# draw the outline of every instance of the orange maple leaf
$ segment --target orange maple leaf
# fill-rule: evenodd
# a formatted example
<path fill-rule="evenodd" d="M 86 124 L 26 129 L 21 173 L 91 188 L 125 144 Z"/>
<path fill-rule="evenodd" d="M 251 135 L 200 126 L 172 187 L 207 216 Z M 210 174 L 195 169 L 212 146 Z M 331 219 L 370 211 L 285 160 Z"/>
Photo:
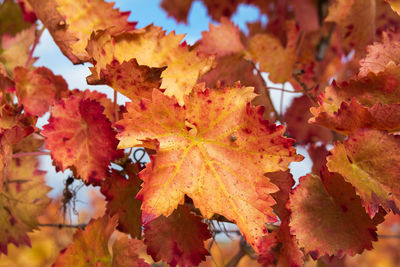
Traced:
<path fill-rule="evenodd" d="M 117 60 L 121 63 L 135 59 L 139 66 L 145 65 L 151 68 L 162 68 L 167 67 L 161 74 L 162 81 L 161 88 L 165 90 L 166 95 L 176 97 L 180 105 L 183 105 L 184 95 L 189 94 L 199 77 L 211 69 L 213 65 L 214 56 L 200 54 L 197 47 L 189 47 L 185 42 L 181 43 L 184 37 L 182 34 L 176 35 L 174 31 L 167 35 L 160 27 L 150 25 L 142 29 L 117 35 L 113 35 L 108 31 L 97 31 L 96 34 L 92 35 L 87 48 L 88 53 L 92 56 L 94 65 L 91 69 L 92 75 L 87 78 L 88 82 L 94 83 L 98 80 L 105 79 L 101 75 L 102 70 L 107 70 L 107 65 Z"/>
<path fill-rule="evenodd" d="M 235 222 L 250 243 L 254 246 L 264 234 L 266 222 L 276 221 L 271 207 L 275 202 L 269 194 L 279 189 L 265 177 L 264 173 L 287 169 L 290 162 L 302 160 L 302 156 L 296 154 L 293 145 L 294 140 L 282 137 L 286 127 L 274 125 L 262 119 L 263 108 L 254 108 L 249 103 L 255 96 L 251 87 L 237 87 L 221 89 L 207 89 L 203 91 L 199 86 L 185 99 L 185 106 L 180 107 L 175 99 L 167 97 L 157 90 L 153 91 L 152 103 L 147 99 L 127 104 L 127 112 L 117 126 L 122 131 L 117 136 L 120 140 L 119 148 L 124 148 L 136 146 L 157 147 L 157 153 L 139 176 L 144 180 L 143 187 L 137 197 L 143 200 L 142 209 L 142 222 L 147 223 L 161 215 L 169 216 L 179 204 L 183 203 L 185 194 L 192 198 L 195 205 L 205 217 L 209 218 L 218 213 Z"/>
<path fill-rule="evenodd" d="M 37 16 L 42 22 L 44 26 L 48 29 L 54 40 L 66 57 L 67 57 L 75 64 L 86 62 L 90 59 L 86 50 L 87 43 L 93 31 L 108 29 L 112 33 L 117 33 L 134 30 L 136 23 L 126 21 L 130 12 L 119 12 L 119 10 L 113 8 L 114 3 L 109 3 L 103 0 L 94 0 L 90 1 L 82 0 L 78 1 L 60 0 L 53 1 L 45 0 L 28 0 Z"/>
<path fill-rule="evenodd" d="M 269 79 L 273 82 L 278 83 L 283 83 L 292 80 L 293 67 L 297 59 L 296 50 L 296 46 L 300 32 L 299 28 L 294 21 L 289 21 L 286 23 L 287 33 L 287 41 L 285 47 L 276 36 L 266 33 L 261 33 L 256 35 L 250 40 L 248 50 L 248 57 L 252 59 L 255 63 L 260 63 L 260 70 L 270 73 Z"/>
<path fill-rule="evenodd" d="M 356 77 L 348 81 L 340 83 L 333 82 L 331 86 L 327 87 L 324 93 L 321 94 L 318 107 L 311 107 L 310 111 L 314 116 L 309 122 L 319 124 L 347 135 L 352 133 L 358 128 L 372 128 L 394 132 L 400 128 L 400 104 L 399 100 L 400 92 L 400 67 L 390 63 L 384 70 L 376 74 L 372 72 L 365 76 L 361 77 Z"/>
<path fill-rule="evenodd" d="M 245 48 L 241 40 L 239 28 L 233 24 L 230 20 L 224 17 L 225 18 L 221 18 L 221 24 L 216 26 L 216 25 L 210 23 L 209 27 L 209 31 L 202 31 L 202 38 L 199 42 L 199 51 L 209 54 L 215 54 L 217 58 L 233 54 L 242 52 Z"/>

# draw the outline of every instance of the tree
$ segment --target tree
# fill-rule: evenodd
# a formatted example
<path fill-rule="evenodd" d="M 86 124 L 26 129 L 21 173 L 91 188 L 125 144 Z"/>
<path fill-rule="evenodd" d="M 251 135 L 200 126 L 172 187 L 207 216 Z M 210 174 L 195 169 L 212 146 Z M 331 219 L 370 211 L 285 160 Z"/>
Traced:
<path fill-rule="evenodd" d="M 0 7 L 1 166 L 0 185 L 0 253 L 7 254 L 10 243 L 16 246 L 30 245 L 30 231 L 56 225 L 49 236 L 66 228 L 77 228 L 71 241 L 57 244 L 62 249 L 53 266 L 150 266 L 151 260 L 182 266 L 197 266 L 209 256 L 216 234 L 231 232 L 215 224 L 232 223 L 238 227 L 231 233 L 242 237 L 239 252 L 227 260 L 227 266 L 236 266 L 244 255 L 250 255 L 263 266 L 301 266 L 311 258 L 327 265 L 344 264 L 347 258 L 373 248 L 373 241 L 377 241 L 377 226 L 381 224 L 388 228 L 399 220 L 389 214 L 399 214 L 400 189 L 400 138 L 400 67 L 399 6 L 397 1 L 300 0 L 282 1 L 202 1 L 215 22 L 193 46 L 183 42 L 183 36 L 165 32 L 161 27 L 150 25 L 141 29 L 128 20 L 129 13 L 122 12 L 103 0 L 84 1 L 4 0 Z M 37 67 L 32 55 L 44 29 L 48 30 L 64 55 L 74 64 L 91 63 L 87 84 L 106 84 L 115 90 L 113 101 L 100 92 L 71 90 L 63 78 L 45 67 Z M 102 214 L 90 216 L 84 224 L 72 225 L 49 213 L 61 205 L 65 212 L 76 197 L 75 180 L 97 187 L 105 198 L 106 207 Z M 45 172 L 38 169 L 38 155 L 50 155 L 57 170 L 71 169 L 73 175 L 66 179 L 62 198 L 58 204 L 50 204 L 44 179 Z M 253 5 L 269 18 L 265 26 L 261 20 L 248 25 L 248 34 L 244 34 L 230 19 L 240 4 Z M 300 178 L 296 186 L 288 165 L 304 158 L 295 152 L 297 146 L 306 147 L 313 162 L 312 172 Z M 192 1 L 163 0 L 161 6 L 179 22 L 186 22 Z M 299 93 L 285 113 L 275 107 L 270 97 L 271 90 L 280 90 L 282 94 Z M 152 159 L 144 166 L 132 151 L 138 147 Z M 49 111 L 51 115 L 43 129 L 37 127 L 37 120 Z M 270 86 L 265 73 L 273 83 L 291 83 L 292 90 Z M 127 96 L 131 101 L 120 107 L 116 101 L 118 93 Z"/>

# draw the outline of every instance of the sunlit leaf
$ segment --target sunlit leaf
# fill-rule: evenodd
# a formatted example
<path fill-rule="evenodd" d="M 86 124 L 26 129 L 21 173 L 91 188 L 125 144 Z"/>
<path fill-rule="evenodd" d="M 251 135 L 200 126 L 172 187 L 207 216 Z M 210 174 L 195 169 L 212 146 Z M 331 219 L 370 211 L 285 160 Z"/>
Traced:
<path fill-rule="evenodd" d="M 302 160 L 302 156 L 296 154 L 292 146 L 293 140 L 282 137 L 284 126 L 278 126 L 262 120 L 263 108 L 254 108 L 249 103 L 254 97 L 253 88 L 237 87 L 220 89 L 205 89 L 197 88 L 185 100 L 185 107 L 180 107 L 175 100 L 167 97 L 157 90 L 153 91 L 152 103 L 144 98 L 141 102 L 133 102 L 127 106 L 128 112 L 117 125 L 121 132 L 118 136 L 120 140 L 119 148 L 138 146 L 144 146 L 157 149 L 157 153 L 139 176 L 144 180 L 143 188 L 137 196 L 142 200 L 143 220 L 145 224 L 161 215 L 168 216 L 184 199 L 185 194 L 192 198 L 195 205 L 207 219 L 217 213 L 235 222 L 253 247 L 263 235 L 264 223 L 276 220 L 271 207 L 275 202 L 269 194 L 277 191 L 277 187 L 264 177 L 264 173 L 287 169 L 289 162 Z"/>

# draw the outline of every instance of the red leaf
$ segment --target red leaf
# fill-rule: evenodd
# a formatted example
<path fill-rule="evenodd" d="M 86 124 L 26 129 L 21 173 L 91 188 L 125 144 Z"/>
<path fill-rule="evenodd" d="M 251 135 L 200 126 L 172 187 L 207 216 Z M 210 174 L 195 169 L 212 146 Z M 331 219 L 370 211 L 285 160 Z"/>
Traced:
<path fill-rule="evenodd" d="M 310 174 L 300 178 L 300 183 L 294 190 L 291 196 L 288 206 L 292 212 L 290 222 L 291 233 L 295 235 L 301 247 L 315 259 L 325 255 L 333 255 L 342 256 L 343 253 L 353 255 L 360 253 L 365 249 L 372 249 L 372 241 L 377 241 L 376 226 L 377 223 L 370 218 L 361 204 L 361 199 L 357 196 L 353 187 L 349 183 L 345 182 L 342 176 L 338 174 L 328 172 L 325 167 L 321 179 L 319 176 Z"/>
<path fill-rule="evenodd" d="M 136 172 L 131 171 L 129 177 L 127 179 L 119 174 L 114 170 L 109 177 L 106 178 L 101 188 L 101 193 L 106 196 L 107 206 L 106 204 L 107 212 L 112 216 L 118 213 L 118 225 L 117 229 L 123 232 L 127 233 L 136 238 L 140 238 L 142 229 L 141 220 L 141 202 L 135 198 L 140 189 L 141 181 L 137 175 L 138 170 L 136 168 Z M 124 168 L 129 169 L 135 168 L 134 166 Z"/>
<path fill-rule="evenodd" d="M 50 106 L 54 104 L 59 99 L 65 96 L 69 93 L 67 84 L 61 75 L 54 75 L 51 70 L 44 67 L 42 67 L 32 70 L 22 67 L 15 67 L 14 72 L 15 86 L 19 104 L 24 106 L 25 112 L 29 115 L 42 116 L 48 111 Z"/>
<path fill-rule="evenodd" d="M 104 108 L 96 100 L 84 99 L 73 95 L 68 98 L 63 99 L 52 108 L 49 124 L 45 125 L 42 133 L 46 138 L 46 146 L 51 152 L 53 158 L 58 166 L 63 170 L 69 167 L 74 167 L 76 171 L 76 177 L 81 177 L 85 183 L 97 184 L 107 176 L 109 162 L 118 157 L 119 153 L 116 149 L 117 145 L 117 141 L 110 122 L 103 113 Z"/>
<path fill-rule="evenodd" d="M 203 223 L 201 217 L 195 215 L 191 213 L 188 207 L 184 206 L 179 206 L 169 217 L 161 216 L 146 225 L 144 233 L 145 237 L 145 244 L 148 246 L 147 251 L 153 258 L 156 261 L 162 260 L 167 262 L 173 267 L 177 265 L 184 267 L 187 266 L 197 266 L 200 262 L 205 260 L 205 256 L 209 255 L 208 251 L 204 248 L 204 241 L 212 237 L 210 232 L 209 232 L 207 224 Z"/>

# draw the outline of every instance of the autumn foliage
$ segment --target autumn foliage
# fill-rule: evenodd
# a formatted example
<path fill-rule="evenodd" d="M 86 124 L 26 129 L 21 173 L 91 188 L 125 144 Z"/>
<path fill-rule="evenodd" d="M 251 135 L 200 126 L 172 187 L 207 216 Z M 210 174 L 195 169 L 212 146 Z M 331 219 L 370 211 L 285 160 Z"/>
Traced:
<path fill-rule="evenodd" d="M 201 1 L 214 21 L 192 46 L 183 41 L 185 36 L 151 25 L 141 28 L 129 20 L 129 12 L 122 12 L 103 0 L 3 0 L 0 6 L 0 260 L 7 266 L 30 264 L 34 266 L 150 266 L 155 262 L 177 266 L 239 266 L 323 266 L 369 266 L 380 263 L 392 266 L 400 264 L 399 241 L 381 242 L 399 236 L 393 226 L 400 223 L 400 66 L 400 1 L 324 0 L 267 0 Z M 45 28 L 49 32 L 62 53 L 74 64 L 91 63 L 90 74 L 85 81 L 91 85 L 107 85 L 115 91 L 113 100 L 101 92 L 69 88 L 64 78 L 44 66 L 37 66 L 33 53 Z M 39 155 L 50 156 L 56 171 L 70 170 L 73 174 L 63 182 L 64 195 L 52 201 L 46 194 L 52 189 L 45 184 L 45 171 L 39 169 Z M 68 209 L 75 210 L 77 182 L 99 189 L 92 199 L 92 212 L 82 211 L 80 225 L 71 225 Z M 268 20 L 249 23 L 245 33 L 230 20 L 239 5 L 256 7 Z M 161 7 L 179 23 L 186 23 L 193 0 L 162 0 Z M 290 163 L 302 161 L 304 157 L 295 151 L 304 147 L 313 163 L 311 173 L 295 180 L 290 172 Z M 273 90 L 278 90 L 282 96 L 297 94 L 286 111 L 270 97 Z M 217 252 L 218 235 L 235 236 L 234 245 L 238 252 L 222 247 Z M 151 157 L 146 164 L 134 155 L 136 147 Z M 130 100 L 122 106 L 117 103 L 118 93 Z M 49 114 L 48 122 L 41 128 L 36 122 Z"/>

